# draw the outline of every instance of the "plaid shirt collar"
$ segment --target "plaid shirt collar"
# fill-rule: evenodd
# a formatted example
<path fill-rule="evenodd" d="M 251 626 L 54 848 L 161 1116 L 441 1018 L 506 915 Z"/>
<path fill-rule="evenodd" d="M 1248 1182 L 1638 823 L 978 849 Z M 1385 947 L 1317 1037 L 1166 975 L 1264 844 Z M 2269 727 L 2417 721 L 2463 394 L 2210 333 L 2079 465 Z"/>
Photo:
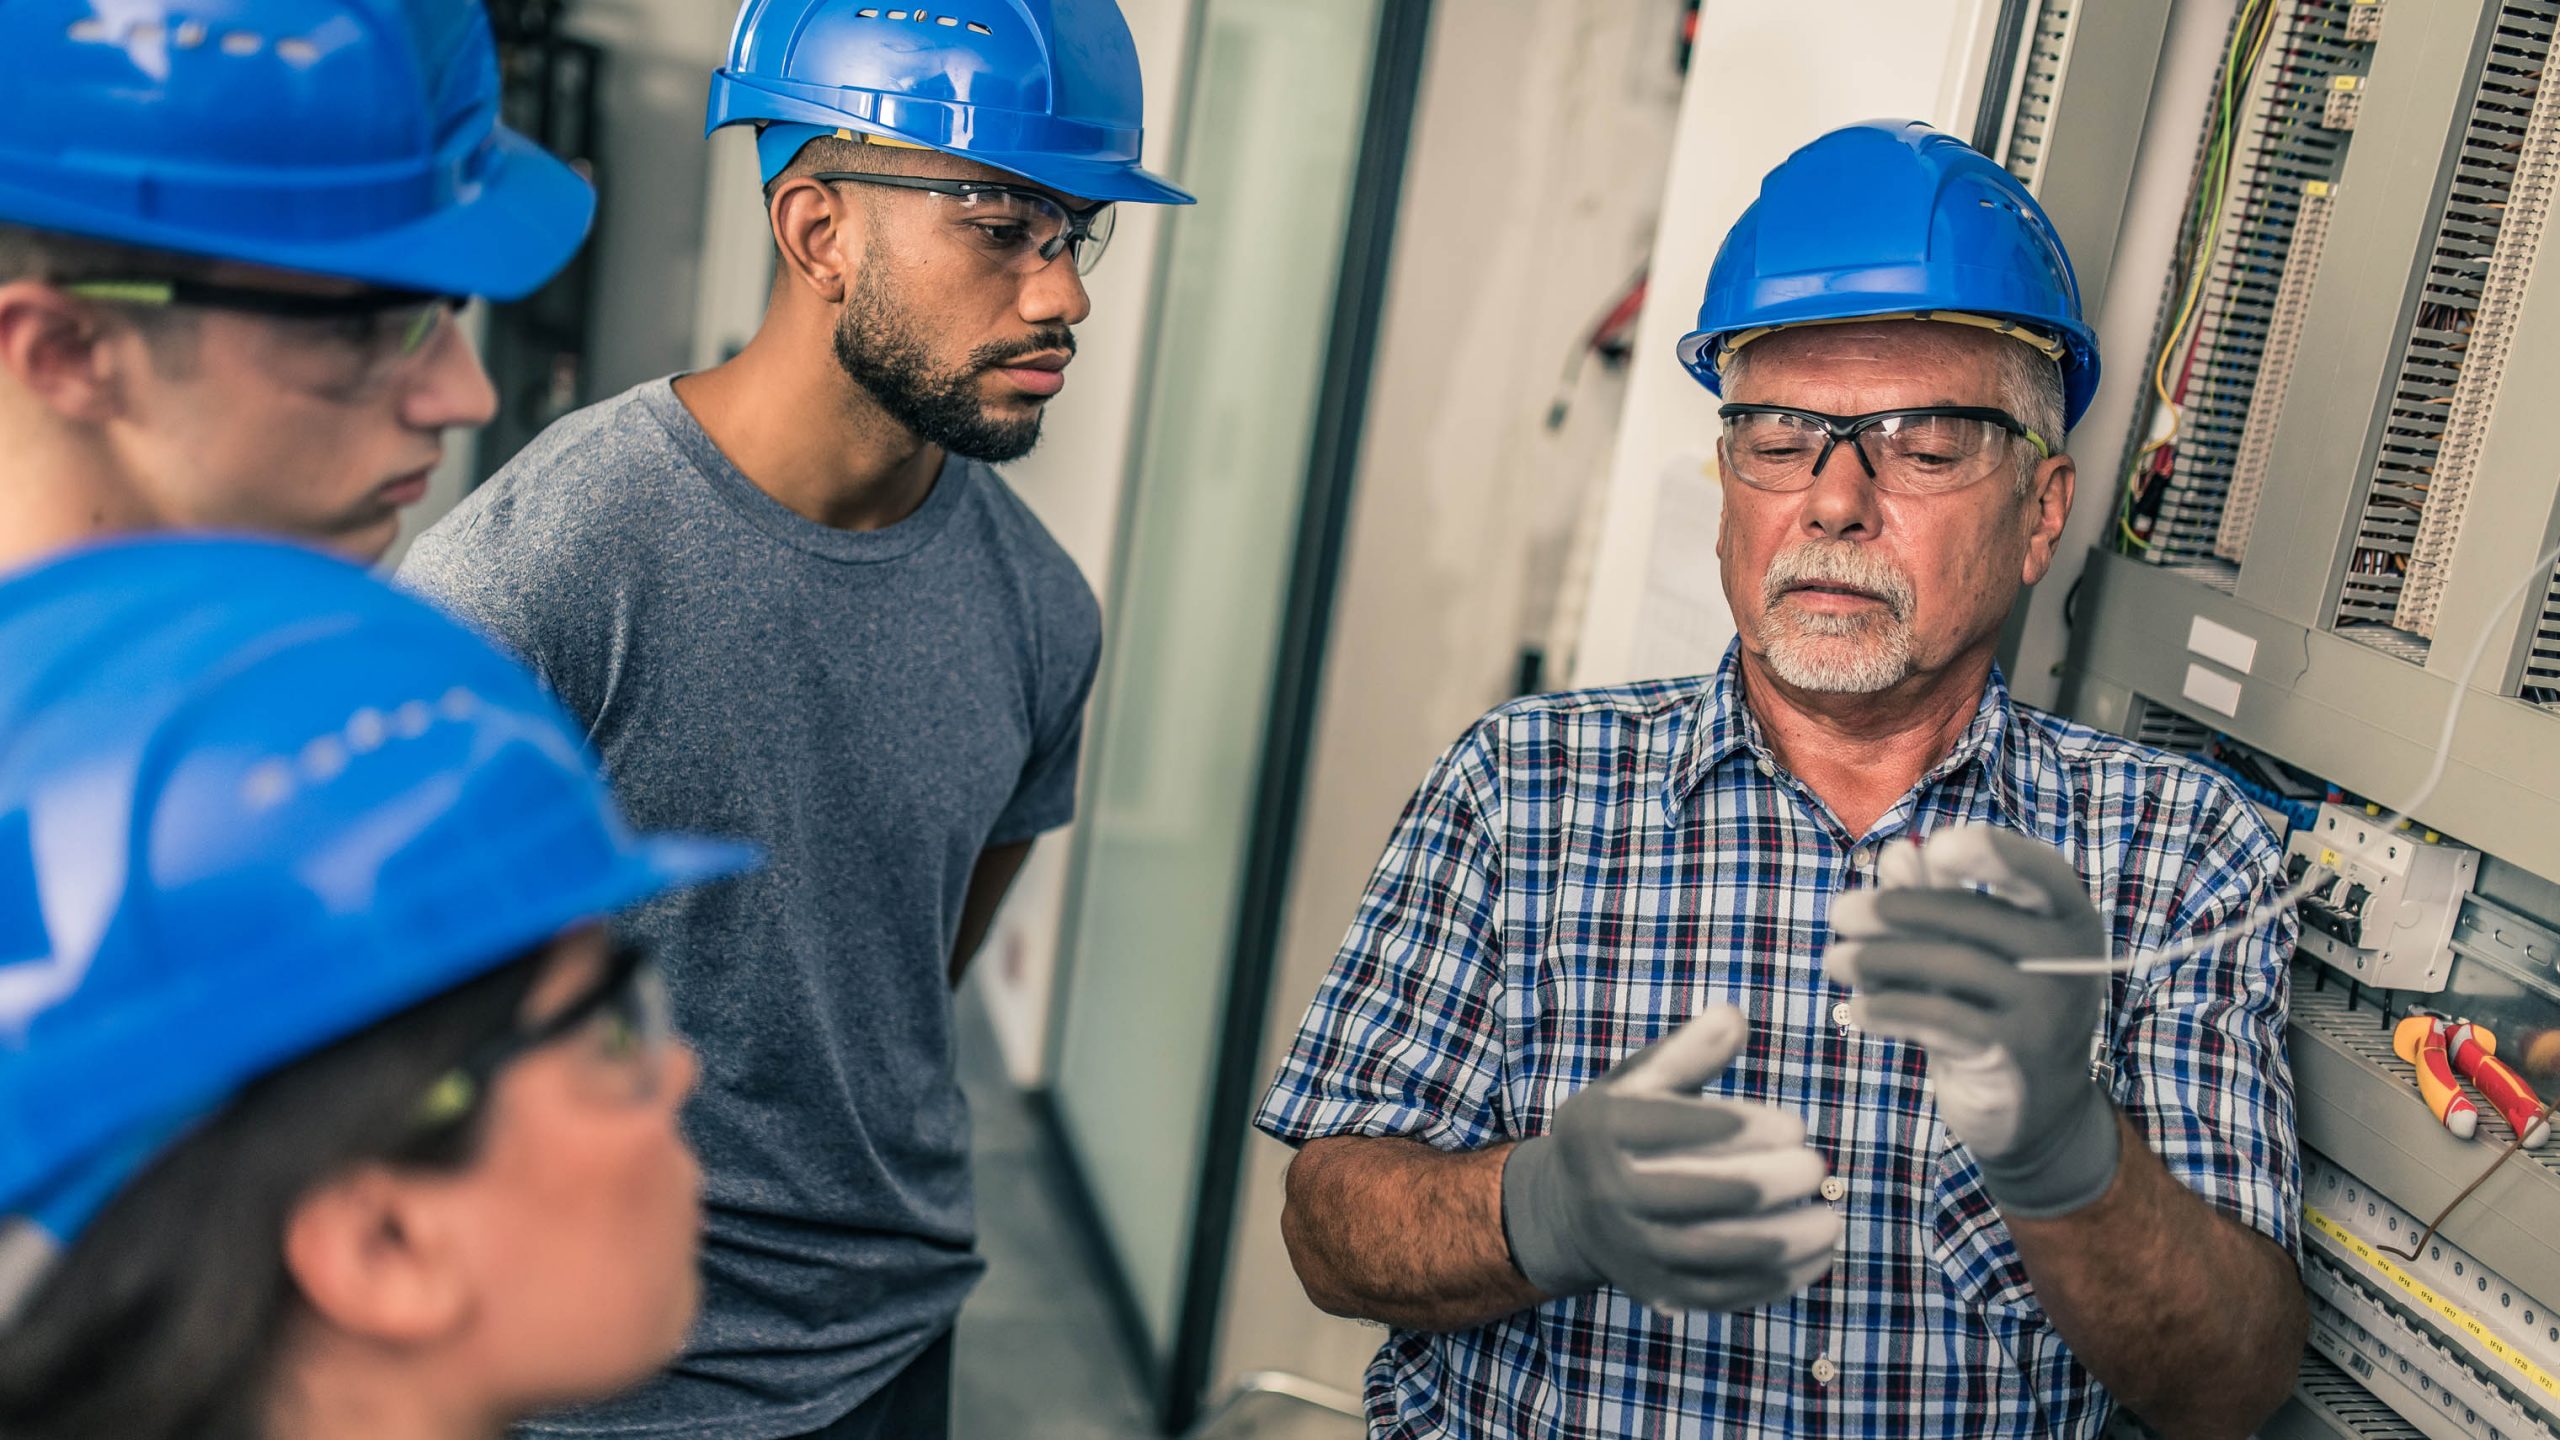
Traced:
<path fill-rule="evenodd" d="M 1993 820 L 2028 829 L 2041 810 L 2036 801 L 2041 777 L 2053 774 L 2053 757 L 2038 753 L 2042 733 L 2018 722 L 2004 676 L 1995 663 L 1974 716 L 1945 757 L 1924 776 L 1915 792 L 1925 792 L 1954 778 L 1968 765 L 1978 765 L 1990 778 L 1989 799 Z M 1722 765 L 1750 760 L 1779 775 L 1788 772 L 1767 743 L 1745 697 L 1738 638 L 1730 643 L 1713 681 L 1696 702 L 1697 715 L 1666 778 L 1662 799 L 1667 814 L 1678 816 L 1690 798 Z"/>

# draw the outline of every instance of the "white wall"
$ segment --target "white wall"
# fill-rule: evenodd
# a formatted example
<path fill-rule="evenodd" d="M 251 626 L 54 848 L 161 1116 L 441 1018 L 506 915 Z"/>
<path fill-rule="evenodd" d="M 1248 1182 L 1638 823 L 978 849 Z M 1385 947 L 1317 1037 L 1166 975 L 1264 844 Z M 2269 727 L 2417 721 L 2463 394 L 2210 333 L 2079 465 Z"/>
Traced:
<path fill-rule="evenodd" d="M 599 258 L 586 383 L 593 398 L 607 397 L 644 380 L 684 369 L 692 361 L 697 280 L 705 246 L 705 198 L 710 155 L 701 130 L 711 74 L 723 61 L 737 6 L 728 0 L 582 0 L 571 9 L 572 32 L 606 47 L 600 94 L 599 214 L 592 244 Z"/>
<path fill-rule="evenodd" d="M 1705 466 L 1712 453 L 1717 401 L 1675 361 L 1674 345 L 1692 327 L 1710 266 L 1724 233 L 1757 194 L 1761 177 L 1801 144 L 1838 125 L 1881 116 L 1923 119 L 1964 137 L 1972 127 L 1992 0 L 1707 0 L 1700 19 L 1696 60 L 1679 117 L 1650 293 L 1638 330 L 1632 384 L 1618 436 L 1570 678 L 1579 686 L 1711 669 L 1733 629 L 1715 574 L 1716 500 Z"/>
<path fill-rule="evenodd" d="M 1065 391 L 1050 404 L 1041 445 L 1031 456 L 1004 468 L 1007 479 L 1070 553 L 1106 602 L 1154 322 L 1157 261 L 1168 226 L 1180 220 L 1174 207 L 1124 205 L 1106 258 L 1086 280 L 1094 313 L 1077 331 L 1079 347 Z M 975 964 L 976 983 L 992 1017 L 1011 1076 L 1026 1087 L 1045 1079 L 1050 1001 L 1055 985 L 1067 879 L 1075 832 L 1072 827 L 1038 842 Z M 1119 0 L 1138 48 L 1145 82 L 1145 162 L 1179 182 L 1179 118 L 1185 101 L 1183 66 L 1195 9 L 1189 0 Z"/>
<path fill-rule="evenodd" d="M 1436 9 L 1412 140 L 1351 515 L 1260 1073 L 1271 1073 L 1346 929 L 1360 889 L 1406 797 L 1434 756 L 1483 710 L 1508 698 L 1522 639 L 1541 633 L 1565 534 L 1604 469 L 1623 379 L 1590 367 L 1564 430 L 1548 432 L 1544 419 L 1566 357 L 1640 264 L 1655 227 L 1680 85 L 1673 64 L 1679 0 L 1444 0 Z M 1379 1332 L 1319 1313 L 1304 1297 L 1279 1241 L 1280 1186 L 1289 1151 L 1257 1136 L 1249 1144 L 1213 1389 L 1256 1369 L 1290 1370 L 1354 1392 Z"/>

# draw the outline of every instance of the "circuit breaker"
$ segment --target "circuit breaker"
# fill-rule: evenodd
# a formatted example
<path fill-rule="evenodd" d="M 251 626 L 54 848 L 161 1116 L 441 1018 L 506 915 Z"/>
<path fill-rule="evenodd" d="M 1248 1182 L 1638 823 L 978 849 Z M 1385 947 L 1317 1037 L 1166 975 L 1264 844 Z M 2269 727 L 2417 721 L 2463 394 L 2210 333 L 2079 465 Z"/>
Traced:
<path fill-rule="evenodd" d="M 2381 830 L 2380 818 L 2331 803 L 2320 806 L 2316 823 L 2288 839 L 2287 870 L 2292 881 L 2316 872 L 2326 878 L 2300 902 L 2301 949 L 2368 985 L 2431 993 L 2443 990 L 2449 978 L 2452 938 L 2460 899 L 2472 890 L 2479 859 L 2477 851 L 2412 828 Z"/>

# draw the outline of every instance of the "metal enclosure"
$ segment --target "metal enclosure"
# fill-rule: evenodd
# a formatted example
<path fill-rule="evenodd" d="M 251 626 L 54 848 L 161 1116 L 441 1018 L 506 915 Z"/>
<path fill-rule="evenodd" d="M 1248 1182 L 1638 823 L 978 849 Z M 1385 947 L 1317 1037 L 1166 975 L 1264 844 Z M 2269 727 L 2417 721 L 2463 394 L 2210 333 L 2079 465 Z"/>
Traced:
<path fill-rule="evenodd" d="M 2307 954 L 2297 962 L 2293 1047 L 2306 1165 L 2305 1272 L 2315 1331 L 2295 1399 L 2268 1435 L 2560 1436 L 2560 1151 L 2520 1149 L 2416 1246 L 2424 1226 L 2497 1158 L 2512 1133 L 2483 1108 L 2479 1141 L 2456 1140 L 2427 1110 L 2391 1040 L 2391 1021 L 2417 1005 L 2482 1018 L 2545 1097 L 2560 1091 L 2560 582 L 2542 557 L 2560 529 L 2560 242 L 2542 244 L 2560 172 L 2560 0 L 2223 0 L 2232 28 L 2209 93 L 2171 265 L 2105 274 L 2161 297 L 2148 350 L 2108 353 L 2109 386 L 2142 386 L 2119 472 L 2080 475 L 2080 503 L 2115 506 L 2110 537 L 2090 555 L 2070 604 L 2064 709 L 2160 745 L 2241 757 L 2348 807 L 2395 810 L 2428 783 L 2450 706 L 2461 703 L 2442 773 L 2399 845 L 2476 847 L 2480 889 L 2445 901 L 2452 959 L 2435 995 L 2375 989 Z M 2012 104 L 2007 162 L 2053 202 L 2074 247 L 2113 248 L 2063 218 L 2086 187 L 2123 199 L 2122 172 L 2142 159 L 2104 142 L 2141 133 L 2148 99 L 2098 67 L 2061 65 L 2050 91 Z M 2090 148 L 2064 165 L 2061 138 L 2076 132 Z"/>

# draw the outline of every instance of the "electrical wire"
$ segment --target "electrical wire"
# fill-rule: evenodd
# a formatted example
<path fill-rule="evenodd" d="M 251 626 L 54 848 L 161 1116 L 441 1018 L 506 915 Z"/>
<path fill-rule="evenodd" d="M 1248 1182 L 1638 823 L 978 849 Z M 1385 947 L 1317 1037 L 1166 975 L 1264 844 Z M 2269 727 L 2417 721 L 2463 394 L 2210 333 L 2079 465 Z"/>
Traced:
<path fill-rule="evenodd" d="M 2200 311 L 2207 280 L 2230 206 L 2232 175 L 2230 165 L 2238 144 L 2241 105 L 2268 50 L 2275 24 L 2276 0 L 2251 0 L 2234 22 L 2194 198 L 2183 231 L 2186 241 L 2174 268 L 2184 277 L 2177 291 L 2179 300 L 2149 372 L 2158 414 L 2165 415 L 2165 429 L 2139 447 L 2127 465 L 2116 516 L 2116 542 L 2125 551 L 2148 549 L 2151 542 L 2133 524 L 2152 482 L 2166 479 L 2183 418 L 2183 400 L 2201 338 Z M 2173 389 L 2169 369 L 2173 357 L 2181 361 Z"/>
<path fill-rule="evenodd" d="M 2408 1251 L 2403 1252 L 2380 1246 L 2376 1247 L 2379 1252 L 2415 1262 L 2426 1244 L 2436 1235 L 2444 1222 L 2504 1165 L 2525 1147 L 2525 1138 L 2539 1121 L 2552 1113 L 2553 1106 L 2546 1101 L 2524 1124 L 2497 1157 L 2447 1203 L 2412 1242 Z"/>
<path fill-rule="evenodd" d="M 2036 957 L 2019 961 L 2021 971 L 2049 974 L 2138 974 L 2160 965 L 2204 954 L 2223 944 L 2246 935 L 2295 906 L 2331 878 L 2312 866 L 2298 881 L 2229 922 L 2157 950 L 2124 957 Z M 2456 727 L 2475 674 L 2493 639 L 2502 631 L 2501 618 L 2520 604 L 2529 588 L 2538 581 L 2549 583 L 2555 564 L 2560 564 L 2560 545 L 2545 551 L 2486 617 L 2466 661 L 2455 675 L 2453 696 L 2447 708 L 2429 770 L 2411 798 L 2371 828 L 2374 834 L 2393 834 L 2433 796 L 2448 767 Z"/>

